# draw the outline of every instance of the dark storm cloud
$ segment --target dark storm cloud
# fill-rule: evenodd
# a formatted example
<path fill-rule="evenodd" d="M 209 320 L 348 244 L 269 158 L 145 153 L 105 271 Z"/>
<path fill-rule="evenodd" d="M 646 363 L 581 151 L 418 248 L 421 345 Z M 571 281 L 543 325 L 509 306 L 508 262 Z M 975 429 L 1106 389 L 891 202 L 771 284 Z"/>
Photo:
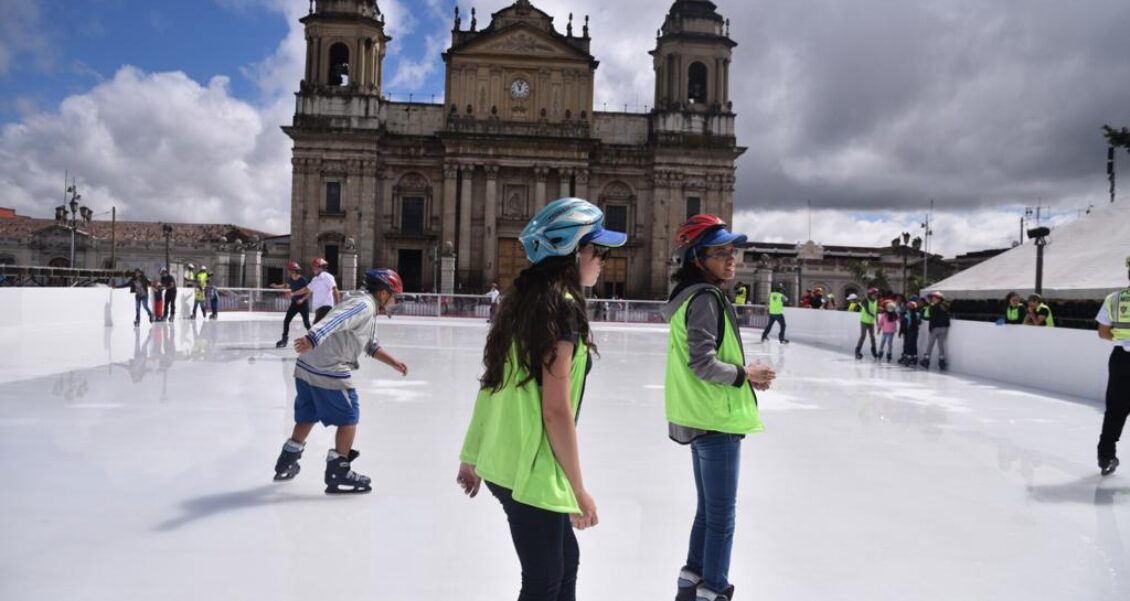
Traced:
<path fill-rule="evenodd" d="M 786 208 L 811 200 L 823 206 L 858 209 L 896 209 L 932 198 L 953 209 L 1048 200 L 1101 200 L 1105 193 L 1104 146 L 1099 128 L 1102 123 L 1130 124 L 1130 60 L 1126 59 L 1124 38 L 1130 21 L 1130 2 L 1072 3 L 1012 0 L 988 2 L 910 2 L 883 0 L 827 1 L 722 3 L 719 9 L 732 19 L 736 50 L 732 75 L 740 141 L 751 149 L 739 164 L 739 207 Z"/>

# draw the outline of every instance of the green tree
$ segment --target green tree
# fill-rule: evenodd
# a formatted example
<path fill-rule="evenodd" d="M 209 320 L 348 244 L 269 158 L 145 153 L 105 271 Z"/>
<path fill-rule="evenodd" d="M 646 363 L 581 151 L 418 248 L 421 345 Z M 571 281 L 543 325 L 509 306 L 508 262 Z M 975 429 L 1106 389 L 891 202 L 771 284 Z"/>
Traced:
<path fill-rule="evenodd" d="M 1130 154 L 1130 128 L 1124 127 L 1120 129 L 1116 129 L 1108 125 L 1104 124 L 1102 127 L 1105 137 L 1109 145 L 1116 148 L 1123 148 Z"/>
<path fill-rule="evenodd" d="M 848 262 L 848 268 L 855 280 L 861 283 L 868 288 L 878 288 L 881 290 L 890 290 L 891 288 L 887 275 L 881 268 L 871 272 L 871 261 L 855 261 Z"/>

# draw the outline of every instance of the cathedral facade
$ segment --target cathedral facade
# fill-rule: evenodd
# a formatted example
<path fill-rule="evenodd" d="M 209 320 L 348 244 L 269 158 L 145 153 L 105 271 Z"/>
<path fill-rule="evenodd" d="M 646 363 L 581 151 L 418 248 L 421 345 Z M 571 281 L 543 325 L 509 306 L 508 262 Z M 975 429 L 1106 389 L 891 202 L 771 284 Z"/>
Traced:
<path fill-rule="evenodd" d="M 676 0 L 661 23 L 650 59 L 655 75 L 654 108 L 646 113 L 594 111 L 594 84 L 599 61 L 590 52 L 589 23 L 569 21 L 561 33 L 550 16 L 523 0 L 495 12 L 482 29 L 474 16 L 466 26 L 456 11 L 450 47 L 442 54 L 446 69 L 444 103 L 392 102 L 382 96 L 383 59 L 389 41 L 375 0 L 316 0 L 305 18 L 307 59 L 293 123 L 283 129 L 293 140 L 291 256 L 304 261 L 324 255 L 347 288 L 354 286 L 357 273 L 374 266 L 391 266 L 400 272 L 409 291 L 441 290 L 441 263 L 454 264 L 454 292 L 479 293 L 496 281 L 505 288 L 527 264 L 517 237 L 525 223 L 546 203 L 563 196 L 583 197 L 604 209 L 607 227 L 629 233 L 629 244 L 613 251 L 595 291 L 601 297 L 660 298 L 666 293 L 673 233 L 688 215 L 709 212 L 732 218 L 735 162 L 745 149 L 737 145 L 729 84 L 732 42 L 728 23 L 707 0 Z"/>

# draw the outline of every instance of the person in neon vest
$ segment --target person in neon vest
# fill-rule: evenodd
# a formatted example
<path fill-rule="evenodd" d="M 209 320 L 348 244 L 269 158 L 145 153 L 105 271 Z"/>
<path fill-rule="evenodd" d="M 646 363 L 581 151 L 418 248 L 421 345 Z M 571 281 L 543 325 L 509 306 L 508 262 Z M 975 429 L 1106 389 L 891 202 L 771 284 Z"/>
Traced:
<path fill-rule="evenodd" d="M 736 254 L 746 242 L 746 236 L 729 232 L 721 219 L 712 215 L 696 215 L 681 226 L 676 235 L 681 266 L 674 275 L 675 288 L 661 313 L 670 324 L 665 385 L 665 403 L 669 436 L 677 443 L 690 445 L 698 503 L 685 564 L 679 573 L 677 599 L 689 601 L 727 601 L 733 598 L 734 588 L 728 578 L 734 531 L 741 444 L 745 435 L 762 430 L 754 389 L 767 390 L 776 375 L 770 367 L 756 362 L 746 363 L 736 312 L 722 288 L 736 276 Z"/>
<path fill-rule="evenodd" d="M 780 323 L 779 341 L 786 344 L 790 341 L 785 337 L 786 325 L 783 309 L 789 299 L 783 294 L 784 284 L 777 283 L 774 291 L 769 294 L 768 315 L 768 322 L 761 336 L 761 342 L 767 342 L 774 323 Z"/>
<path fill-rule="evenodd" d="M 870 338 L 871 354 L 878 361 L 879 355 L 876 346 L 875 336 L 874 332 L 879 310 L 879 290 L 876 288 L 870 288 L 867 293 L 867 298 L 860 303 L 860 335 L 855 350 L 855 357 L 858 361 L 863 358 L 862 350 L 865 339 Z"/>
<path fill-rule="evenodd" d="M 1047 327 L 1055 327 L 1054 317 L 1051 310 L 1039 294 L 1031 294 L 1028 299 L 1028 307 L 1027 314 L 1024 319 L 1024 324 Z"/>
<path fill-rule="evenodd" d="M 574 600 L 580 551 L 573 531 L 598 525 L 597 507 L 582 478 L 576 429 L 592 349 L 596 348 L 589 328 L 582 289 L 594 285 L 612 248 L 624 245 L 627 235 L 603 229 L 603 211 L 581 198 L 562 198 L 544 207 L 518 236 L 532 265 L 521 272 L 502 299 L 486 340 L 480 388 L 462 448 L 457 481 L 466 494 L 475 498 L 483 481 L 503 507 L 521 566 L 521 600 Z"/>
<path fill-rule="evenodd" d="M 1098 463 L 1103 477 L 1112 474 L 1120 464 L 1115 450 L 1130 411 L 1130 287 L 1113 292 L 1106 297 L 1097 316 L 1099 337 L 1114 344 L 1108 364 L 1108 383 L 1106 395 L 1106 408 L 1098 448 Z M 1130 255 L 1125 262 L 1130 280 Z"/>
<path fill-rule="evenodd" d="M 1006 301 L 1004 323 L 1010 325 L 1020 325 L 1025 323 L 1027 316 L 1027 311 L 1019 293 L 1013 291 L 1008 294 Z"/>

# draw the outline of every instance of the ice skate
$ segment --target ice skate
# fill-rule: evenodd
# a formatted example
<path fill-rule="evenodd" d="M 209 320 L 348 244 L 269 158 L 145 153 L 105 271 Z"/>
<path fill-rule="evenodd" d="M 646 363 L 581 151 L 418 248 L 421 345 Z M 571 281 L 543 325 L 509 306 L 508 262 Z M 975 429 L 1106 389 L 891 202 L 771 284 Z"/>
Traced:
<path fill-rule="evenodd" d="M 855 359 L 857 360 L 861 360 L 863 359 L 863 355 L 861 351 L 862 350 L 856 349 L 855 354 Z"/>
<path fill-rule="evenodd" d="M 892 356 L 889 352 L 886 356 L 886 361 L 887 363 L 891 363 L 892 359 Z"/>
<path fill-rule="evenodd" d="M 294 478 L 300 471 L 300 466 L 298 462 L 302 455 L 304 449 L 304 445 L 299 445 L 292 440 L 288 440 L 285 444 L 276 463 L 274 481 L 288 481 Z"/>
<path fill-rule="evenodd" d="M 702 577 L 690 570 L 685 568 L 681 570 L 677 583 L 678 589 L 676 601 L 695 601 L 697 588 L 702 581 Z"/>
<path fill-rule="evenodd" d="M 948 363 L 946 359 L 942 358 L 940 358 L 938 364 L 940 372 L 941 371 L 947 371 L 948 369 Z"/>
<path fill-rule="evenodd" d="M 706 587 L 700 586 L 697 591 L 695 601 L 731 601 L 734 597 L 734 586 L 732 585 L 723 592 L 719 593 L 712 591 Z"/>
<path fill-rule="evenodd" d="M 926 369 L 929 369 L 930 363 L 930 357 L 926 355 L 919 363 L 920 366 Z"/>
<path fill-rule="evenodd" d="M 1119 461 L 1117 457 L 1104 461 L 1100 461 L 1101 475 L 1104 476 L 1108 476 L 1114 473 L 1119 465 Z"/>
<path fill-rule="evenodd" d="M 790 341 L 787 339 L 782 338 L 780 341 L 781 344 L 789 344 Z"/>
<path fill-rule="evenodd" d="M 286 347 L 288 342 L 288 338 L 284 336 L 280 340 L 276 342 L 276 348 L 282 348 Z"/>
<path fill-rule="evenodd" d="M 333 450 L 328 452 L 325 476 L 326 488 L 325 492 L 329 494 L 350 494 L 367 493 L 371 491 L 371 481 L 369 477 L 354 472 L 351 468 L 351 461 L 360 455 L 355 451 L 351 451 L 348 457 L 344 457 Z"/>

